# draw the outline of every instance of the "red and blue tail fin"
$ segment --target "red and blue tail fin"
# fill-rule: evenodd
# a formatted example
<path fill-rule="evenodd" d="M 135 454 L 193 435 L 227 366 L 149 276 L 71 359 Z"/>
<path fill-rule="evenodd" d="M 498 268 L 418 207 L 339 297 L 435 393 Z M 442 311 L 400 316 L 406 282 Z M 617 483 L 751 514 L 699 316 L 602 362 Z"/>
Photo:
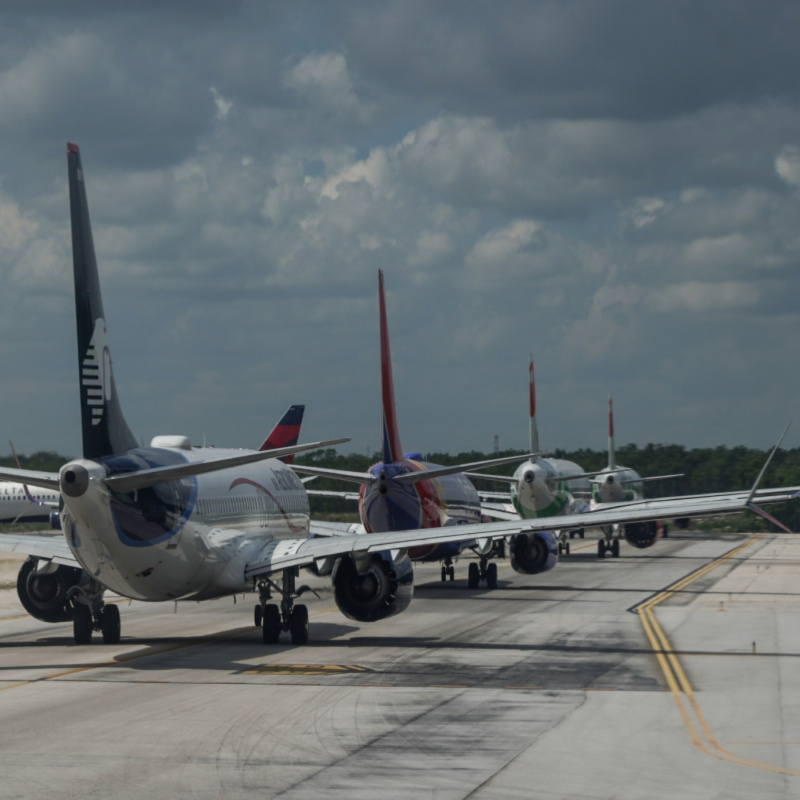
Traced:
<path fill-rule="evenodd" d="M 382 402 L 383 410 L 382 445 L 382 457 L 383 463 L 395 463 L 403 459 L 403 451 L 400 441 L 397 423 L 391 359 L 385 303 L 383 279 L 383 272 L 379 269 L 379 295 L 381 370 Z"/>
<path fill-rule="evenodd" d="M 136 447 L 137 443 L 123 416 L 117 395 L 108 345 L 105 320 L 80 153 L 77 145 L 68 143 L 67 148 L 76 310 L 82 421 L 83 456 L 90 459 L 123 453 Z"/>
<path fill-rule="evenodd" d="M 266 451 L 278 448 L 293 446 L 297 444 L 305 407 L 304 405 L 291 405 L 260 447 L 258 451 Z M 294 455 L 289 455 L 279 459 L 288 464 L 293 463 Z"/>

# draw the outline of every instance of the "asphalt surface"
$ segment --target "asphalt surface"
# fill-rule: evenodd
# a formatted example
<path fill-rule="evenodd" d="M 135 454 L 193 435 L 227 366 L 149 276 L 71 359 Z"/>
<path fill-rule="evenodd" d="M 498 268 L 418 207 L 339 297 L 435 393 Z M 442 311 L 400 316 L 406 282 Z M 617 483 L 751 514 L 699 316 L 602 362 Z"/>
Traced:
<path fill-rule="evenodd" d="M 501 563 L 498 591 L 467 589 L 465 559 L 456 564 L 457 581 L 441 584 L 437 565 L 418 568 L 415 600 L 408 612 L 383 623 L 358 625 L 335 610 L 326 580 L 303 576 L 322 596 L 310 596 L 311 642 L 305 647 L 263 645 L 252 623 L 253 595 L 199 604 L 121 604 L 123 640 L 119 645 L 74 646 L 69 625 L 48 625 L 26 617 L 12 590 L 0 591 L 0 745 L 3 797 L 169 798 L 366 798 L 794 798 L 800 793 L 800 537 L 705 536 L 674 533 L 647 552 L 623 544 L 620 559 L 597 560 L 594 540 L 573 541 L 573 553 L 545 576 L 520 576 Z"/>

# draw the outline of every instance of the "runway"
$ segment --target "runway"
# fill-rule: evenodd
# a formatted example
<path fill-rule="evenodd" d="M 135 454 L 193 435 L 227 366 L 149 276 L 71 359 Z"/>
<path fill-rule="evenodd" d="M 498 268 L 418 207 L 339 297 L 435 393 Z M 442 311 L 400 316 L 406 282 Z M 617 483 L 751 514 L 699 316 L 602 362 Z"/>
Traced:
<path fill-rule="evenodd" d="M 502 563 L 498 591 L 467 590 L 465 559 L 456 564 L 457 581 L 441 584 L 437 565 L 418 568 L 416 596 L 408 613 L 375 625 L 352 623 L 335 610 L 327 580 L 303 576 L 322 596 L 310 599 L 311 644 L 264 646 L 251 622 L 254 596 L 188 605 L 121 604 L 123 640 L 119 646 L 73 646 L 70 625 L 47 625 L 25 616 L 12 590 L 0 591 L 0 742 L 4 797 L 60 796 L 90 798 L 159 796 L 175 798 L 409 798 L 790 798 L 800 794 L 800 538 L 787 536 L 701 536 L 678 532 L 644 552 L 623 544 L 620 559 L 597 560 L 594 540 L 573 540 L 573 552 L 546 576 L 519 576 Z"/>

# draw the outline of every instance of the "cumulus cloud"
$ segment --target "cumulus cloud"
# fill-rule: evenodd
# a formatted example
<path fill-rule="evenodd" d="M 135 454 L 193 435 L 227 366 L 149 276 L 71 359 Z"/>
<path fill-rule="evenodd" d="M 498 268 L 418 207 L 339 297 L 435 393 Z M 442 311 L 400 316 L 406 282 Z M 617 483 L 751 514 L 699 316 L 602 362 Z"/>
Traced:
<path fill-rule="evenodd" d="M 800 149 L 792 145 L 786 145 L 780 152 L 775 161 L 775 171 L 785 182 L 795 188 L 800 188 Z"/>

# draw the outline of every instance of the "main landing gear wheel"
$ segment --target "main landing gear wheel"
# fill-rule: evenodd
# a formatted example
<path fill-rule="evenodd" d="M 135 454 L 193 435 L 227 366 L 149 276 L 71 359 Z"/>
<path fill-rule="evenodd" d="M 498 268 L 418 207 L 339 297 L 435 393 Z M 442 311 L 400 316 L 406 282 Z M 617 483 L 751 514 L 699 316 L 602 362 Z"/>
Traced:
<path fill-rule="evenodd" d="M 447 569 L 448 569 L 448 576 L 450 581 L 454 581 L 454 566 L 450 565 Z"/>
<path fill-rule="evenodd" d="M 276 604 L 269 604 L 264 607 L 262 623 L 262 639 L 265 644 L 277 644 L 278 642 L 281 630 L 281 617 L 280 610 Z"/>
<path fill-rule="evenodd" d="M 295 587 L 295 580 L 299 572 L 297 567 L 283 569 L 281 588 L 269 578 L 263 578 L 258 584 L 261 603 L 255 608 L 254 617 L 256 624 L 261 623 L 262 639 L 265 644 L 277 644 L 282 631 L 290 632 L 292 643 L 298 645 L 307 644 L 309 636 L 308 610 L 305 605 L 294 605 L 294 599 L 307 591 L 318 594 L 308 586 Z M 282 598 L 280 606 L 267 602 L 271 597 L 271 590 L 278 592 Z"/>
<path fill-rule="evenodd" d="M 87 605 L 81 603 L 75 606 L 73 621 L 73 633 L 75 643 L 80 645 L 85 644 L 90 644 L 94 625 L 91 608 Z"/>
<path fill-rule="evenodd" d="M 448 571 L 446 566 L 442 566 L 441 569 L 441 581 L 444 582 L 447 580 L 448 575 Z"/>
<path fill-rule="evenodd" d="M 255 627 L 261 627 L 263 618 L 263 609 L 261 604 L 256 604 L 254 607 L 254 623 Z"/>
<path fill-rule="evenodd" d="M 307 607 L 303 604 L 294 606 L 290 622 L 290 631 L 292 643 L 296 645 L 303 645 L 307 643 L 309 634 L 308 611 Z"/>
<path fill-rule="evenodd" d="M 620 549 L 619 539 L 615 539 L 612 544 L 610 548 L 613 557 L 619 557 L 619 547 Z"/>
<path fill-rule="evenodd" d="M 475 562 L 470 562 L 468 569 L 468 587 L 471 589 L 477 589 L 479 585 L 480 577 L 479 565 Z"/>
<path fill-rule="evenodd" d="M 487 588 L 492 590 L 497 588 L 497 565 L 493 562 L 488 564 L 486 572 L 486 580 Z"/>
<path fill-rule="evenodd" d="M 100 627 L 104 643 L 109 644 L 118 644 L 121 636 L 121 627 L 120 612 L 118 606 L 114 605 L 105 605 L 102 610 L 100 620 Z"/>
<path fill-rule="evenodd" d="M 606 553 L 606 543 L 604 539 L 600 539 L 598 542 L 598 558 L 604 558 Z"/>

